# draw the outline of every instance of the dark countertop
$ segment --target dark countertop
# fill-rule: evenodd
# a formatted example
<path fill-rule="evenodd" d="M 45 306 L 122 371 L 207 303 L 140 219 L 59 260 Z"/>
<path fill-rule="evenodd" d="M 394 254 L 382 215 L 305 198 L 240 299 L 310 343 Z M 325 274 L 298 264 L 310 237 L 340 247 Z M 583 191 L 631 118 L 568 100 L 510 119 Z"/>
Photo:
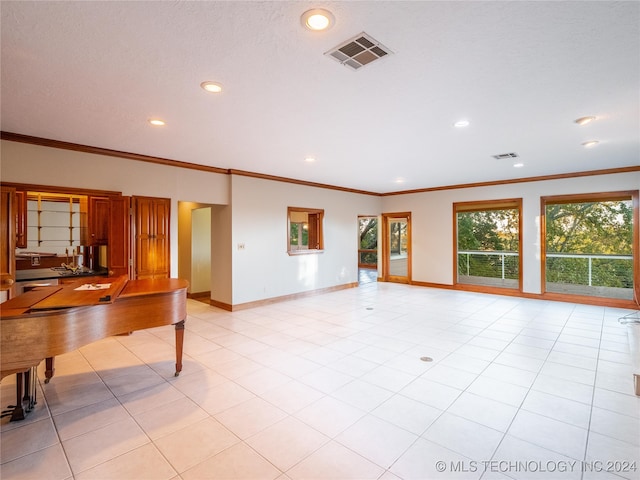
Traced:
<path fill-rule="evenodd" d="M 61 271 L 48 268 L 39 269 L 17 270 L 16 273 L 16 281 L 25 281 L 42 280 L 66 278 L 77 278 L 95 276 L 106 276 L 107 274 L 106 270 L 98 271 L 83 271 L 85 272 L 75 274 L 68 270 Z"/>

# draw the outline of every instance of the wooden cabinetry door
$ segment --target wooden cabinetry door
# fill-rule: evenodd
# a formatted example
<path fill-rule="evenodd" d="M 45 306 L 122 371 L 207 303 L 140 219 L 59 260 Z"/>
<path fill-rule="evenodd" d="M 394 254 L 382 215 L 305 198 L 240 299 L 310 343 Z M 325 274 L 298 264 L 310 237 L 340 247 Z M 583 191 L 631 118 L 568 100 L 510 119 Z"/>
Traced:
<path fill-rule="evenodd" d="M 170 199 L 147 197 L 133 197 L 134 211 L 134 225 L 135 231 L 134 236 L 135 252 L 135 278 L 141 279 L 146 278 L 168 278 L 170 271 L 170 248 L 169 244 L 170 212 Z"/>
<path fill-rule="evenodd" d="M 130 256 L 129 252 L 130 236 L 130 197 L 112 197 L 110 200 L 110 208 L 109 227 L 108 260 L 110 275 L 114 276 L 125 275 L 130 275 L 129 260 Z"/>
<path fill-rule="evenodd" d="M 156 257 L 155 262 L 154 278 L 168 278 L 170 275 L 170 253 L 169 242 L 170 234 L 169 230 L 170 220 L 170 200 L 166 199 L 158 199 L 154 202 L 155 208 L 154 214 L 155 220 L 154 245 Z"/>
<path fill-rule="evenodd" d="M 15 214 L 16 224 L 15 228 L 16 242 L 16 248 L 27 248 L 27 191 L 15 191 Z"/>
<path fill-rule="evenodd" d="M 90 196 L 88 204 L 89 241 L 91 245 L 107 245 L 109 242 L 110 197 Z"/>
<path fill-rule="evenodd" d="M 15 243 L 16 239 L 15 232 L 15 188 L 1 187 L 0 210 L 0 291 L 4 292 L 0 298 L 7 299 L 14 297 L 15 273 Z"/>

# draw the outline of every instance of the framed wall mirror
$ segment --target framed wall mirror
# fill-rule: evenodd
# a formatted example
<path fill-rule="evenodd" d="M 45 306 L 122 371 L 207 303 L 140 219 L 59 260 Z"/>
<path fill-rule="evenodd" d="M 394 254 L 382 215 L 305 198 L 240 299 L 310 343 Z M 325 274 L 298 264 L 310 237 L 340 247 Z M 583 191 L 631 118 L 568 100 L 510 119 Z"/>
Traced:
<path fill-rule="evenodd" d="M 323 233 L 323 225 L 324 209 L 319 209 L 292 207 L 288 207 L 287 212 L 287 251 L 290 255 L 310 253 L 318 253 L 322 252 L 324 248 Z"/>

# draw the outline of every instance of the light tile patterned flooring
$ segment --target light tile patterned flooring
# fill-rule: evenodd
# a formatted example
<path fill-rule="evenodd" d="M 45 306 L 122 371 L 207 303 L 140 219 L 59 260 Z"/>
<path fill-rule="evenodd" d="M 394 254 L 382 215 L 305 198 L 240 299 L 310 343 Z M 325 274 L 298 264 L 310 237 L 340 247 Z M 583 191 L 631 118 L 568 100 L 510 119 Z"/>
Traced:
<path fill-rule="evenodd" d="M 106 339 L 58 357 L 56 376 L 49 384 L 40 384 L 38 408 L 23 422 L 1 420 L 1 479 L 294 479 L 531 479 L 640 479 L 640 398 L 633 395 L 626 330 L 617 320 L 630 311 L 575 304 L 513 298 L 374 282 L 352 289 L 230 313 L 189 299 L 185 344 L 185 367 L 180 377 L 174 377 L 174 328 L 164 327 Z M 3 407 L 15 400 L 11 376 L 0 386 Z"/>

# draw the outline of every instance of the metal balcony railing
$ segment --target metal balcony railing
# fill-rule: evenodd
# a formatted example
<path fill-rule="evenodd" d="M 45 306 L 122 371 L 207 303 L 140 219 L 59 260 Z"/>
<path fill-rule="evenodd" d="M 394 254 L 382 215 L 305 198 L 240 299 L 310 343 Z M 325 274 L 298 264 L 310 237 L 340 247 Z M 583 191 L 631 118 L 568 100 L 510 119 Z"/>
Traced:
<path fill-rule="evenodd" d="M 551 291 L 557 290 L 560 285 L 569 285 L 631 291 L 633 287 L 633 255 L 582 254 L 547 253 L 545 270 L 547 284 Z M 459 250 L 458 255 L 458 275 L 478 278 L 509 280 L 518 278 L 519 266 L 516 258 L 519 252 L 507 251 L 489 251 Z M 585 290 L 582 294 L 594 294 L 589 290 Z"/>
<path fill-rule="evenodd" d="M 499 259 L 501 276 L 497 277 L 492 275 L 492 278 L 498 278 L 505 279 L 506 266 L 505 257 L 517 257 L 519 252 L 507 251 L 484 251 L 462 250 L 458 250 L 459 268 L 461 256 L 464 260 L 465 270 L 467 276 L 475 275 L 480 276 L 487 276 L 485 275 L 479 275 L 480 272 L 472 272 L 471 257 L 473 256 L 496 257 Z"/>
<path fill-rule="evenodd" d="M 558 253 L 552 254 L 546 253 L 547 259 L 578 259 L 580 264 L 577 268 L 569 268 L 568 283 L 575 283 L 590 286 L 594 286 L 594 277 L 603 269 L 606 264 L 609 268 L 615 262 L 629 262 L 629 266 L 626 270 L 628 271 L 628 275 L 621 275 L 620 281 L 628 284 L 631 289 L 633 282 L 633 267 L 632 269 L 633 256 L 629 255 L 597 254 L 570 254 Z M 554 274 L 561 267 L 563 262 L 556 262 L 559 266 L 552 265 L 552 262 L 547 261 L 547 277 Z M 601 264 L 594 267 L 594 261 L 602 260 Z M 586 261 L 586 272 L 584 266 Z M 596 283 L 602 284 L 601 281 Z M 611 286 L 609 285 L 600 285 L 603 286 Z M 586 279 L 584 277 L 586 273 Z"/>

